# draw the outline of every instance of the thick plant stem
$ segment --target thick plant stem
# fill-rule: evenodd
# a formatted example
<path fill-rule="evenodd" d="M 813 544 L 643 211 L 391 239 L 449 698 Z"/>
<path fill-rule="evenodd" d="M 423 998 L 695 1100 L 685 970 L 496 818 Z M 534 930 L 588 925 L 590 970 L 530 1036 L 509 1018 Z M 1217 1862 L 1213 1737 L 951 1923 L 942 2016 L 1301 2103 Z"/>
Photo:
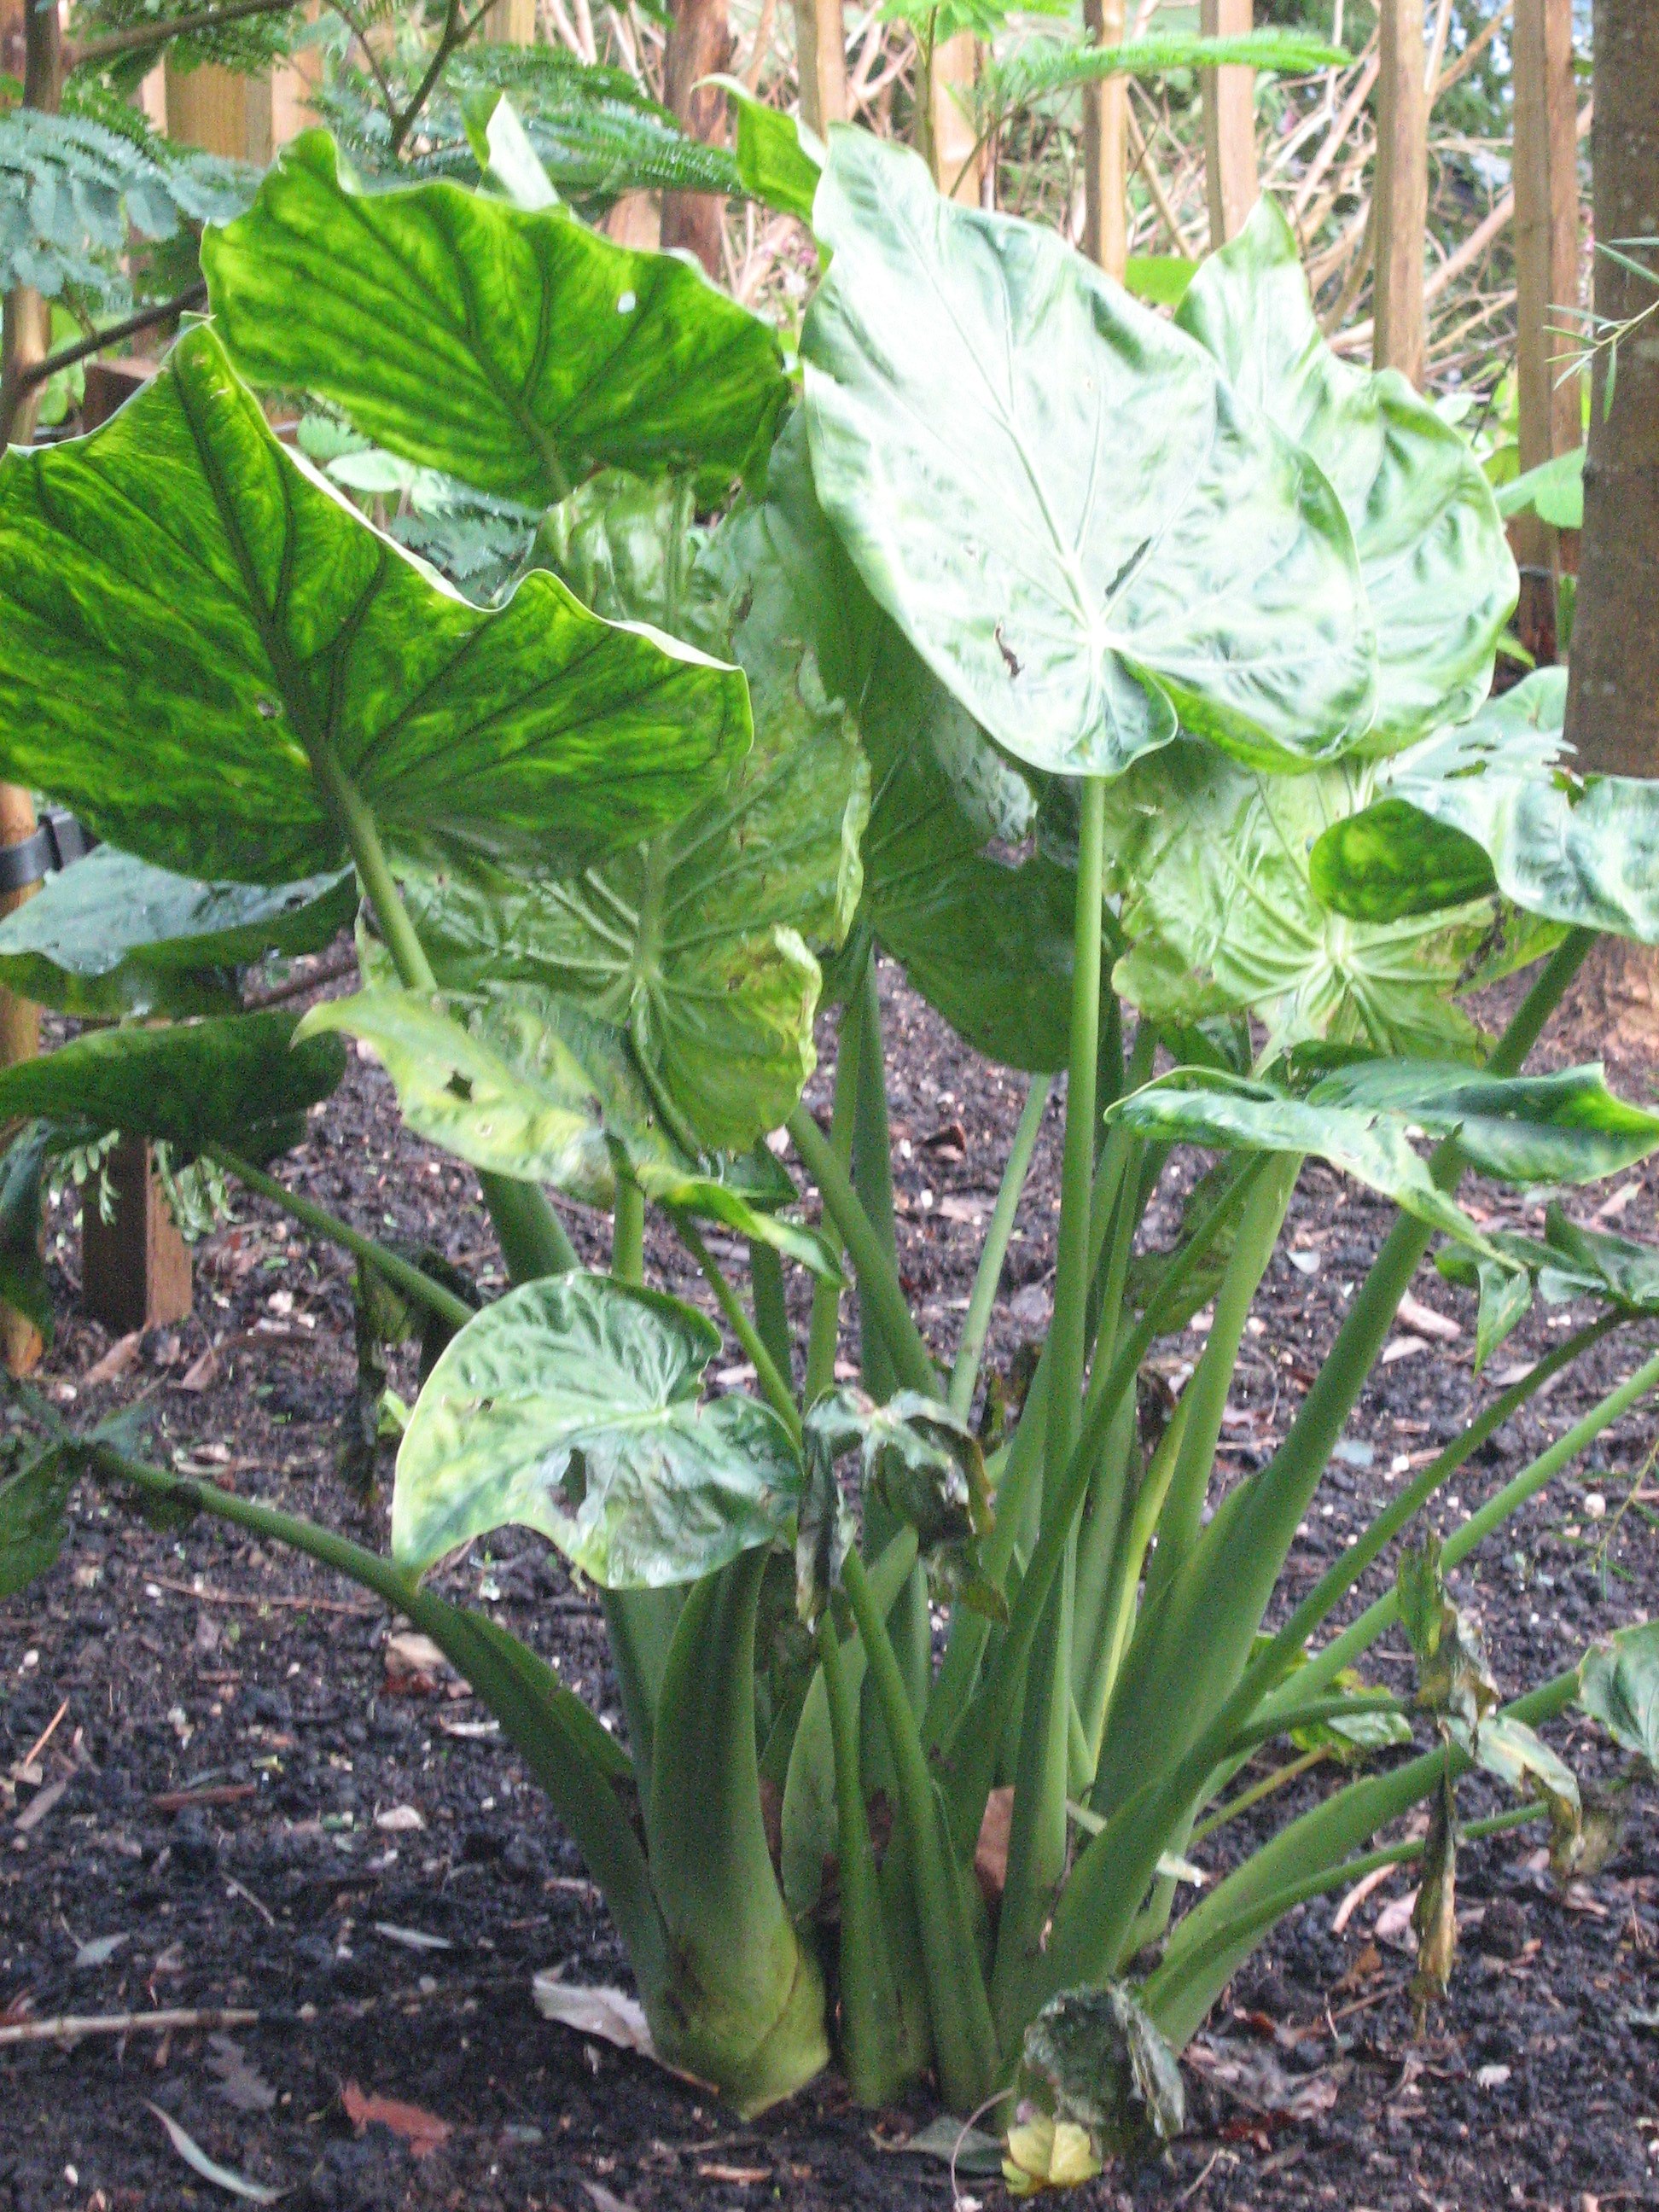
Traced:
<path fill-rule="evenodd" d="M 446 1603 L 388 1559 L 301 1517 L 128 1458 L 106 1446 L 96 1446 L 86 1455 L 93 1474 L 167 1503 L 192 1508 L 309 1556 L 373 1592 L 441 1647 L 498 1717 L 575 1838 L 590 1870 L 604 1893 L 643 1989 L 659 1984 L 666 1966 L 666 1943 L 643 1853 L 599 1756 L 614 1762 L 620 1755 L 592 1717 L 534 1655 L 491 1623 Z"/>
<path fill-rule="evenodd" d="M 769 1351 L 690 1217 L 678 1212 L 672 1215 L 674 1229 L 713 1291 L 721 1311 L 752 1364 L 766 1397 L 784 1422 L 797 1446 L 801 1441 L 801 1419 L 791 1393 Z"/>
<path fill-rule="evenodd" d="M 748 1246 L 755 1327 L 780 1375 L 787 1382 L 791 1373 L 790 1337 L 781 1257 L 775 1246 L 751 1238 Z"/>
<path fill-rule="evenodd" d="M 881 1017 L 873 948 L 865 963 L 860 990 L 860 1049 L 857 1063 L 851 1177 L 860 1204 L 890 1270 L 897 1272 L 889 1114 L 883 1058 Z M 879 1403 L 886 1401 L 898 1384 L 898 1371 L 882 1318 L 874 1312 L 861 1273 L 858 1285 L 861 1355 L 865 1387 Z"/>
<path fill-rule="evenodd" d="M 939 1396 L 939 1378 L 909 1312 L 895 1269 L 862 1206 L 848 1172 L 805 1106 L 798 1106 L 788 1118 L 787 1128 L 805 1170 L 818 1185 L 827 1212 L 833 1218 L 857 1273 L 860 1291 L 878 1319 L 902 1385 L 931 1397 Z"/>
<path fill-rule="evenodd" d="M 964 1419 L 971 1411 L 982 1354 L 1002 1270 L 1052 1083 L 1047 1077 L 1033 1077 L 1023 1107 L 981 1253 L 958 1352 L 950 1381 L 948 1401 L 951 1412 Z"/>
<path fill-rule="evenodd" d="M 941 2090 L 951 2110 L 966 2112 L 976 2106 L 996 2081 L 1000 2061 L 991 2011 L 965 1904 L 903 1677 L 862 1563 L 854 1549 L 844 1563 L 844 1585 L 865 1648 L 868 1673 L 884 1723 L 913 1868 Z"/>
<path fill-rule="evenodd" d="M 1091 1194 L 1095 1166 L 1097 1086 L 1098 1065 L 1105 781 L 1095 776 L 1084 781 L 1074 922 L 1073 971 L 1065 1137 L 1053 1323 L 1049 1340 L 1052 1364 L 1048 1408 L 1047 1464 L 1057 1472 L 1065 1466 L 1078 1433 L 1085 1352 L 1085 1314 L 1090 1272 Z"/>
<path fill-rule="evenodd" d="M 290 1192 L 277 1181 L 224 1146 L 206 1146 L 206 1156 L 256 1194 L 261 1195 L 320 1236 L 337 1243 L 380 1273 L 395 1288 L 459 1329 L 474 1318 L 474 1310 L 453 1291 L 431 1279 L 412 1264 L 356 1230 L 301 1194 Z"/>
<path fill-rule="evenodd" d="M 844 1008 L 840 1031 L 833 1097 L 830 1149 L 845 1172 L 850 1160 L 861 1031 L 861 999 L 855 994 Z M 814 1281 L 803 1404 L 808 1407 L 833 1384 L 836 1354 L 839 1340 L 841 1286 L 820 1279 Z M 838 1254 L 842 1246 L 840 1234 L 826 1206 L 823 1218 L 823 1233 L 834 1239 Z"/>
<path fill-rule="evenodd" d="M 644 1199 L 638 1183 L 618 1173 L 616 1184 L 611 1273 L 618 1283 L 637 1285 L 643 1282 Z"/>

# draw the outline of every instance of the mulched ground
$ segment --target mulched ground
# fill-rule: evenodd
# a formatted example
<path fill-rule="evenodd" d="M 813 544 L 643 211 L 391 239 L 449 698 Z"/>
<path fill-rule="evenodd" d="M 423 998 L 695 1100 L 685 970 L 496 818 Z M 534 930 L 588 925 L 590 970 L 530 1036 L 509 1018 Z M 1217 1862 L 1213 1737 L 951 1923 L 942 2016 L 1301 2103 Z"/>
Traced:
<path fill-rule="evenodd" d="M 397 1695 L 381 1612 L 333 1578 L 211 1526 L 167 1537 L 116 1523 L 88 1496 L 63 1561 L 25 1600 L 0 1606 L 0 1778 L 64 1711 L 30 1778 L 0 1780 L 0 2021 L 164 2008 L 246 2008 L 260 2017 L 234 2030 L 0 2049 L 0 2209 L 115 2212 L 231 2201 L 180 2160 L 158 2114 L 168 2113 L 209 2155 L 305 2207 L 659 2212 L 659 2208 L 949 2206 L 945 2169 L 896 2149 L 927 2112 L 862 2114 L 829 2081 L 750 2127 L 637 2059 L 539 2021 L 528 1995 L 533 1971 L 557 1966 L 574 1981 L 626 1981 L 620 1954 L 574 1854 L 460 1686 Z M 1334 1899 L 1297 1914 L 1238 1978 L 1188 2070 L 1194 2127 L 1164 2166 L 1107 2177 L 1079 2206 L 1340 2207 L 1346 2212 L 1659 2204 L 1659 1842 L 1648 1796 L 1604 1874 L 1558 1897 L 1526 1830 L 1465 1851 L 1459 1893 L 1465 1948 L 1450 2000 L 1414 2043 L 1394 1877 L 1333 1935 Z M 142 1400 L 152 1419 L 149 1451 L 380 1541 L 386 1503 L 355 1500 L 334 1469 L 353 1387 L 349 1277 L 339 1258 L 240 1198 L 234 1223 L 198 1248 L 196 1310 L 186 1324 L 146 1337 L 118 1375 L 91 1380 L 110 1340 L 77 1314 L 78 1244 L 65 1204 L 53 1229 L 60 1332 L 41 1379 L 78 1419 Z M 1572 1661 L 1595 1635 L 1656 1609 L 1651 1410 L 1628 1419 L 1465 1571 L 1457 1593 L 1482 1613 L 1499 1680 L 1513 1690 Z M 886 975 L 902 1270 L 934 1346 L 952 1343 L 1021 1088 L 975 1064 L 890 974 Z M 1366 1196 L 1316 1169 L 1304 1174 L 1229 1413 L 1227 1468 L 1240 1477 L 1269 1455 L 1388 1220 Z M 362 1063 L 283 1173 L 372 1232 L 433 1241 L 492 1288 L 501 1278 L 471 1176 L 401 1133 L 379 1072 Z M 1425 1269 L 1417 1293 L 1464 1328 L 1380 1369 L 1291 1562 L 1291 1588 L 1311 1578 L 1414 1461 L 1453 1433 L 1489 1386 L 1472 1376 L 1472 1302 Z M 538 1539 L 508 1532 L 470 1554 L 449 1582 L 547 1652 L 607 1717 L 617 1713 L 594 1607 Z M 1636 1343 L 1618 1339 L 1502 1432 L 1442 1504 L 1443 1526 L 1486 1495 L 1638 1359 Z M 1048 1321 L 1060 1123 L 1051 1105 L 992 1348 L 1003 1368 Z M 450 2132 L 419 2158 L 392 2129 L 347 2117 L 356 2091 L 416 2105 Z M 1659 1176 L 1650 1169 L 1611 1194 L 1620 1227 L 1651 1235 Z M 1501 1374 L 1550 1339 L 1550 1316 L 1531 1322 L 1495 1362 Z M 1552 1731 L 1589 1772 L 1607 1763 L 1583 1727 Z M 656 1279 L 692 1287 L 672 1246 L 653 1237 Z M 1375 1657 L 1378 1680 L 1405 1679 L 1397 1639 Z M 1167 1371 L 1191 1364 L 1192 1332 L 1162 1347 Z M 1172 1231 L 1180 1188 L 1173 1177 L 1152 1228 Z M 1003 2202 L 995 2181 L 963 2180 L 969 2198 Z"/>

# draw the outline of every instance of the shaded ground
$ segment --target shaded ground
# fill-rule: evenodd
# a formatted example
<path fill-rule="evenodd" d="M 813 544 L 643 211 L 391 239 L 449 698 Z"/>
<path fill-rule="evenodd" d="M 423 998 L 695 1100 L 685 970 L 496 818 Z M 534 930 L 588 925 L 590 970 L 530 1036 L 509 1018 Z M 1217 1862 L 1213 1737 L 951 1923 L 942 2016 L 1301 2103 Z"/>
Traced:
<path fill-rule="evenodd" d="M 240 2007 L 260 2016 L 217 2039 L 200 2032 L 0 2050 L 0 2212 L 113 2212 L 229 2201 L 180 2162 L 150 2105 L 172 2114 L 212 2156 L 314 2207 L 636 2209 L 949 2205 L 944 2168 L 893 2150 L 927 2111 L 870 2117 L 828 2082 L 750 2128 L 641 2062 L 538 2021 L 528 1996 L 532 1972 L 556 1965 L 578 1982 L 626 1979 L 596 1894 L 517 1767 L 458 1684 L 404 1695 L 388 1676 L 384 1614 L 328 1576 L 210 1527 L 167 1537 L 118 1525 L 83 1498 L 77 1538 L 46 1582 L 0 1610 L 0 1777 L 66 1707 L 31 1779 L 0 1782 L 0 2021 L 134 2008 Z M 1407 1877 L 1386 1883 L 1335 1936 L 1330 1900 L 1291 1920 L 1229 1993 L 1188 2075 L 1195 2126 L 1164 2168 L 1103 2181 L 1079 2206 L 1572 2208 L 1658 2203 L 1659 1839 L 1648 1797 L 1606 1873 L 1561 1900 L 1536 1868 L 1534 1831 L 1468 1849 L 1459 1892 L 1466 1956 L 1426 2042 L 1411 2040 L 1407 1952 L 1386 1934 Z M 60 1329 L 45 1384 L 78 1418 L 143 1398 L 154 1418 L 149 1450 L 379 1542 L 385 1506 L 355 1502 L 333 1468 L 352 1389 L 349 1279 L 339 1259 L 239 1199 L 235 1223 L 199 1247 L 191 1320 L 146 1339 L 121 1374 L 91 1382 L 108 1339 L 76 1315 L 76 1243 L 65 1206 L 54 1229 Z M 1593 1636 L 1659 1608 L 1651 1412 L 1627 1420 L 1467 1571 L 1458 1594 L 1481 1609 L 1500 1681 L 1513 1690 L 1572 1661 Z M 977 1066 L 887 977 L 902 1271 L 935 1346 L 951 1344 L 1021 1090 Z M 1229 1416 L 1229 1468 L 1240 1476 L 1268 1455 L 1385 1226 L 1386 1210 L 1316 1169 L 1304 1174 Z M 379 1073 L 362 1064 L 283 1173 L 372 1232 L 433 1240 L 490 1286 L 496 1261 L 470 1176 L 400 1133 Z M 1489 1387 L 1471 1374 L 1472 1303 L 1425 1269 L 1417 1292 L 1465 1328 L 1382 1368 L 1292 1561 L 1291 1588 L 1312 1577 L 1413 1461 L 1455 1431 Z M 616 1717 L 595 1610 L 539 1540 L 510 1532 L 471 1552 L 449 1581 L 559 1661 L 566 1679 Z M 1048 1323 L 1060 1130 L 1051 1105 L 992 1348 L 1001 1367 Z M 1639 1358 L 1621 1337 L 1495 1438 L 1441 1509 L 1443 1524 L 1494 1489 Z M 345 2085 L 420 2106 L 453 2131 L 422 2159 L 380 2124 L 357 2134 L 341 2102 Z M 1650 1171 L 1611 1194 L 1620 1226 L 1651 1235 L 1659 1177 Z M 1549 1338 L 1550 1319 L 1532 1322 L 1496 1361 L 1500 1376 Z M 1162 1347 L 1166 1370 L 1191 1364 L 1192 1332 Z M 1404 1650 L 1385 1646 L 1374 1672 L 1401 1680 Z M 1158 1199 L 1154 1230 L 1173 1231 L 1178 1191 Z M 1586 1729 L 1553 1736 L 1595 1766 Z M 962 2182 L 983 2203 L 1003 2200 L 998 2183 Z"/>

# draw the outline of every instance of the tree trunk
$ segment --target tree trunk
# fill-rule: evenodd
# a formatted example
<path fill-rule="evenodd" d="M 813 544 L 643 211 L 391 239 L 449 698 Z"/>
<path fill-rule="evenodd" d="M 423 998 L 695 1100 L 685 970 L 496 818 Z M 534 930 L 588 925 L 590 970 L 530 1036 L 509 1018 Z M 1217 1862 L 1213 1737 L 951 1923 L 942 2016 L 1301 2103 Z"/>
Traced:
<path fill-rule="evenodd" d="M 811 129 L 823 136 L 830 123 L 847 120 L 848 94 L 845 60 L 845 33 L 842 0 L 793 0 L 802 118 Z"/>
<path fill-rule="evenodd" d="M 9 442 L 27 443 L 33 436 L 39 404 L 39 387 L 21 388 L 18 374 L 44 359 L 49 350 L 50 318 L 47 304 L 33 287 L 17 287 L 7 295 L 0 309 L 0 450 Z M 23 106 L 55 115 L 61 106 L 64 67 L 62 27 L 56 7 L 42 9 L 25 0 L 24 32 Z"/>
<path fill-rule="evenodd" d="M 1611 408 L 1607 406 L 1608 356 L 1596 356 L 1585 482 L 1585 518 L 1571 662 L 1567 730 L 1584 769 L 1645 777 L 1659 776 L 1659 315 L 1620 347 Z M 1594 20 L 1594 215 L 1598 246 L 1659 235 L 1659 11 L 1651 0 L 1596 0 Z M 1610 1024 L 1630 1040 L 1659 1038 L 1659 951 L 1614 940 L 1604 945 L 1590 987 L 1600 991 Z M 1659 290 L 1598 252 L 1595 276 L 1595 308 L 1602 321 L 1628 321 L 1659 299 Z M 1634 253 L 1659 270 L 1659 252 Z"/>
<path fill-rule="evenodd" d="M 1422 0 L 1379 0 L 1379 56 L 1377 144 L 1374 183 L 1374 366 L 1395 368 L 1420 388 L 1426 367 L 1426 321 L 1424 289 L 1427 199 L 1427 101 L 1424 88 L 1426 61 Z"/>
<path fill-rule="evenodd" d="M 665 58 L 664 102 L 695 137 L 706 143 L 719 143 L 725 135 L 725 99 L 718 88 L 700 85 L 700 80 L 728 69 L 733 48 L 725 0 L 677 0 Z M 716 195 L 668 192 L 663 198 L 661 241 L 665 248 L 690 249 L 713 277 L 720 276 L 723 257 L 723 199 Z"/>
<path fill-rule="evenodd" d="M 1212 246 L 1218 248 L 1242 229 L 1259 194 L 1255 123 L 1255 72 L 1244 68 L 1229 67 L 1201 72 L 1206 185 Z M 1254 0 L 1201 0 L 1200 30 L 1206 37 L 1238 36 L 1254 28 Z"/>
<path fill-rule="evenodd" d="M 935 46 L 930 82 L 930 107 L 926 119 L 927 152 L 939 189 L 963 205 L 981 205 L 988 149 L 979 144 L 970 100 L 977 69 L 977 46 L 971 32 L 961 32 Z"/>

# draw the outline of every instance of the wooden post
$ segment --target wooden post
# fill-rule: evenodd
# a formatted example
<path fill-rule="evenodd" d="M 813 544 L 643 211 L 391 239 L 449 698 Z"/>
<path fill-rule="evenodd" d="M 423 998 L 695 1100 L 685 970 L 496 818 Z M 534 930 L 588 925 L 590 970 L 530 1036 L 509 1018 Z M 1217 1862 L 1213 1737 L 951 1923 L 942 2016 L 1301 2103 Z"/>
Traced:
<path fill-rule="evenodd" d="M 811 130 L 823 136 L 830 123 L 848 120 L 843 0 L 793 0 L 802 118 Z"/>
<path fill-rule="evenodd" d="M 166 70 L 167 110 L 170 135 L 178 141 L 225 158 L 264 165 L 271 157 L 270 98 L 269 84 L 207 62 L 185 70 L 169 59 Z"/>
<path fill-rule="evenodd" d="M 976 76 L 977 53 L 972 33 L 964 31 L 936 45 L 933 54 L 927 131 L 928 156 L 938 187 L 963 204 L 978 207 L 981 203 L 987 149 L 978 144 L 970 94 Z"/>
<path fill-rule="evenodd" d="M 1526 471 L 1577 446 L 1582 435 L 1579 380 L 1563 376 L 1558 356 L 1567 349 L 1570 313 L 1577 304 L 1579 228 L 1577 101 L 1572 64 L 1572 0 L 1517 0 L 1513 29 L 1515 243 L 1517 276 L 1519 465 Z M 1534 516 L 1516 517 L 1510 532 L 1522 579 L 1516 628 L 1522 643 L 1541 665 L 1557 659 L 1556 603 L 1559 557 L 1558 533 Z"/>
<path fill-rule="evenodd" d="M 1206 184 L 1212 246 L 1218 247 L 1239 233 L 1259 195 L 1254 107 L 1255 71 L 1239 66 L 1201 71 Z M 1200 32 L 1209 37 L 1243 35 L 1253 28 L 1253 0 L 1200 0 Z"/>
<path fill-rule="evenodd" d="M 538 23 L 538 0 L 495 0 L 481 26 L 483 40 L 491 43 L 527 46 L 536 43 Z"/>
<path fill-rule="evenodd" d="M 1426 58 L 1422 0 L 1379 0 L 1379 60 L 1376 157 L 1373 188 L 1374 283 L 1374 367 L 1395 368 L 1420 389 L 1426 368 L 1426 310 L 1424 289 L 1427 208 L 1427 98 L 1425 89 Z"/>
<path fill-rule="evenodd" d="M 1085 211 L 1084 250 L 1089 259 L 1121 282 L 1125 276 L 1127 255 L 1127 80 L 1121 75 L 1086 82 L 1083 92 Z M 1124 0 L 1085 0 L 1085 16 L 1091 43 L 1103 46 L 1121 44 L 1125 27 Z"/>
<path fill-rule="evenodd" d="M 104 1164 L 114 1199 L 114 1219 L 106 1225 L 99 1215 L 96 1191 L 88 1186 L 82 1206 L 82 1310 L 118 1334 L 170 1323 L 188 1316 L 192 1304 L 192 1265 L 190 1253 L 171 1217 L 155 1174 L 151 1147 L 141 1139 L 122 1139 Z M 82 416 L 85 430 L 95 429 L 156 373 L 155 362 L 125 359 L 88 363 Z"/>
<path fill-rule="evenodd" d="M 40 1037 L 40 1010 L 32 1002 L 0 986 L 0 1066 L 9 1066 L 38 1055 Z M 45 1346 L 34 1326 L 13 1308 L 0 1303 L 0 1356 L 9 1376 L 19 1378 L 31 1371 L 39 1362 Z M 32 837 L 37 826 L 31 793 L 18 787 L 0 784 L 0 849 L 18 846 Z M 15 912 L 40 888 L 36 883 L 0 894 L 0 916 Z"/>

